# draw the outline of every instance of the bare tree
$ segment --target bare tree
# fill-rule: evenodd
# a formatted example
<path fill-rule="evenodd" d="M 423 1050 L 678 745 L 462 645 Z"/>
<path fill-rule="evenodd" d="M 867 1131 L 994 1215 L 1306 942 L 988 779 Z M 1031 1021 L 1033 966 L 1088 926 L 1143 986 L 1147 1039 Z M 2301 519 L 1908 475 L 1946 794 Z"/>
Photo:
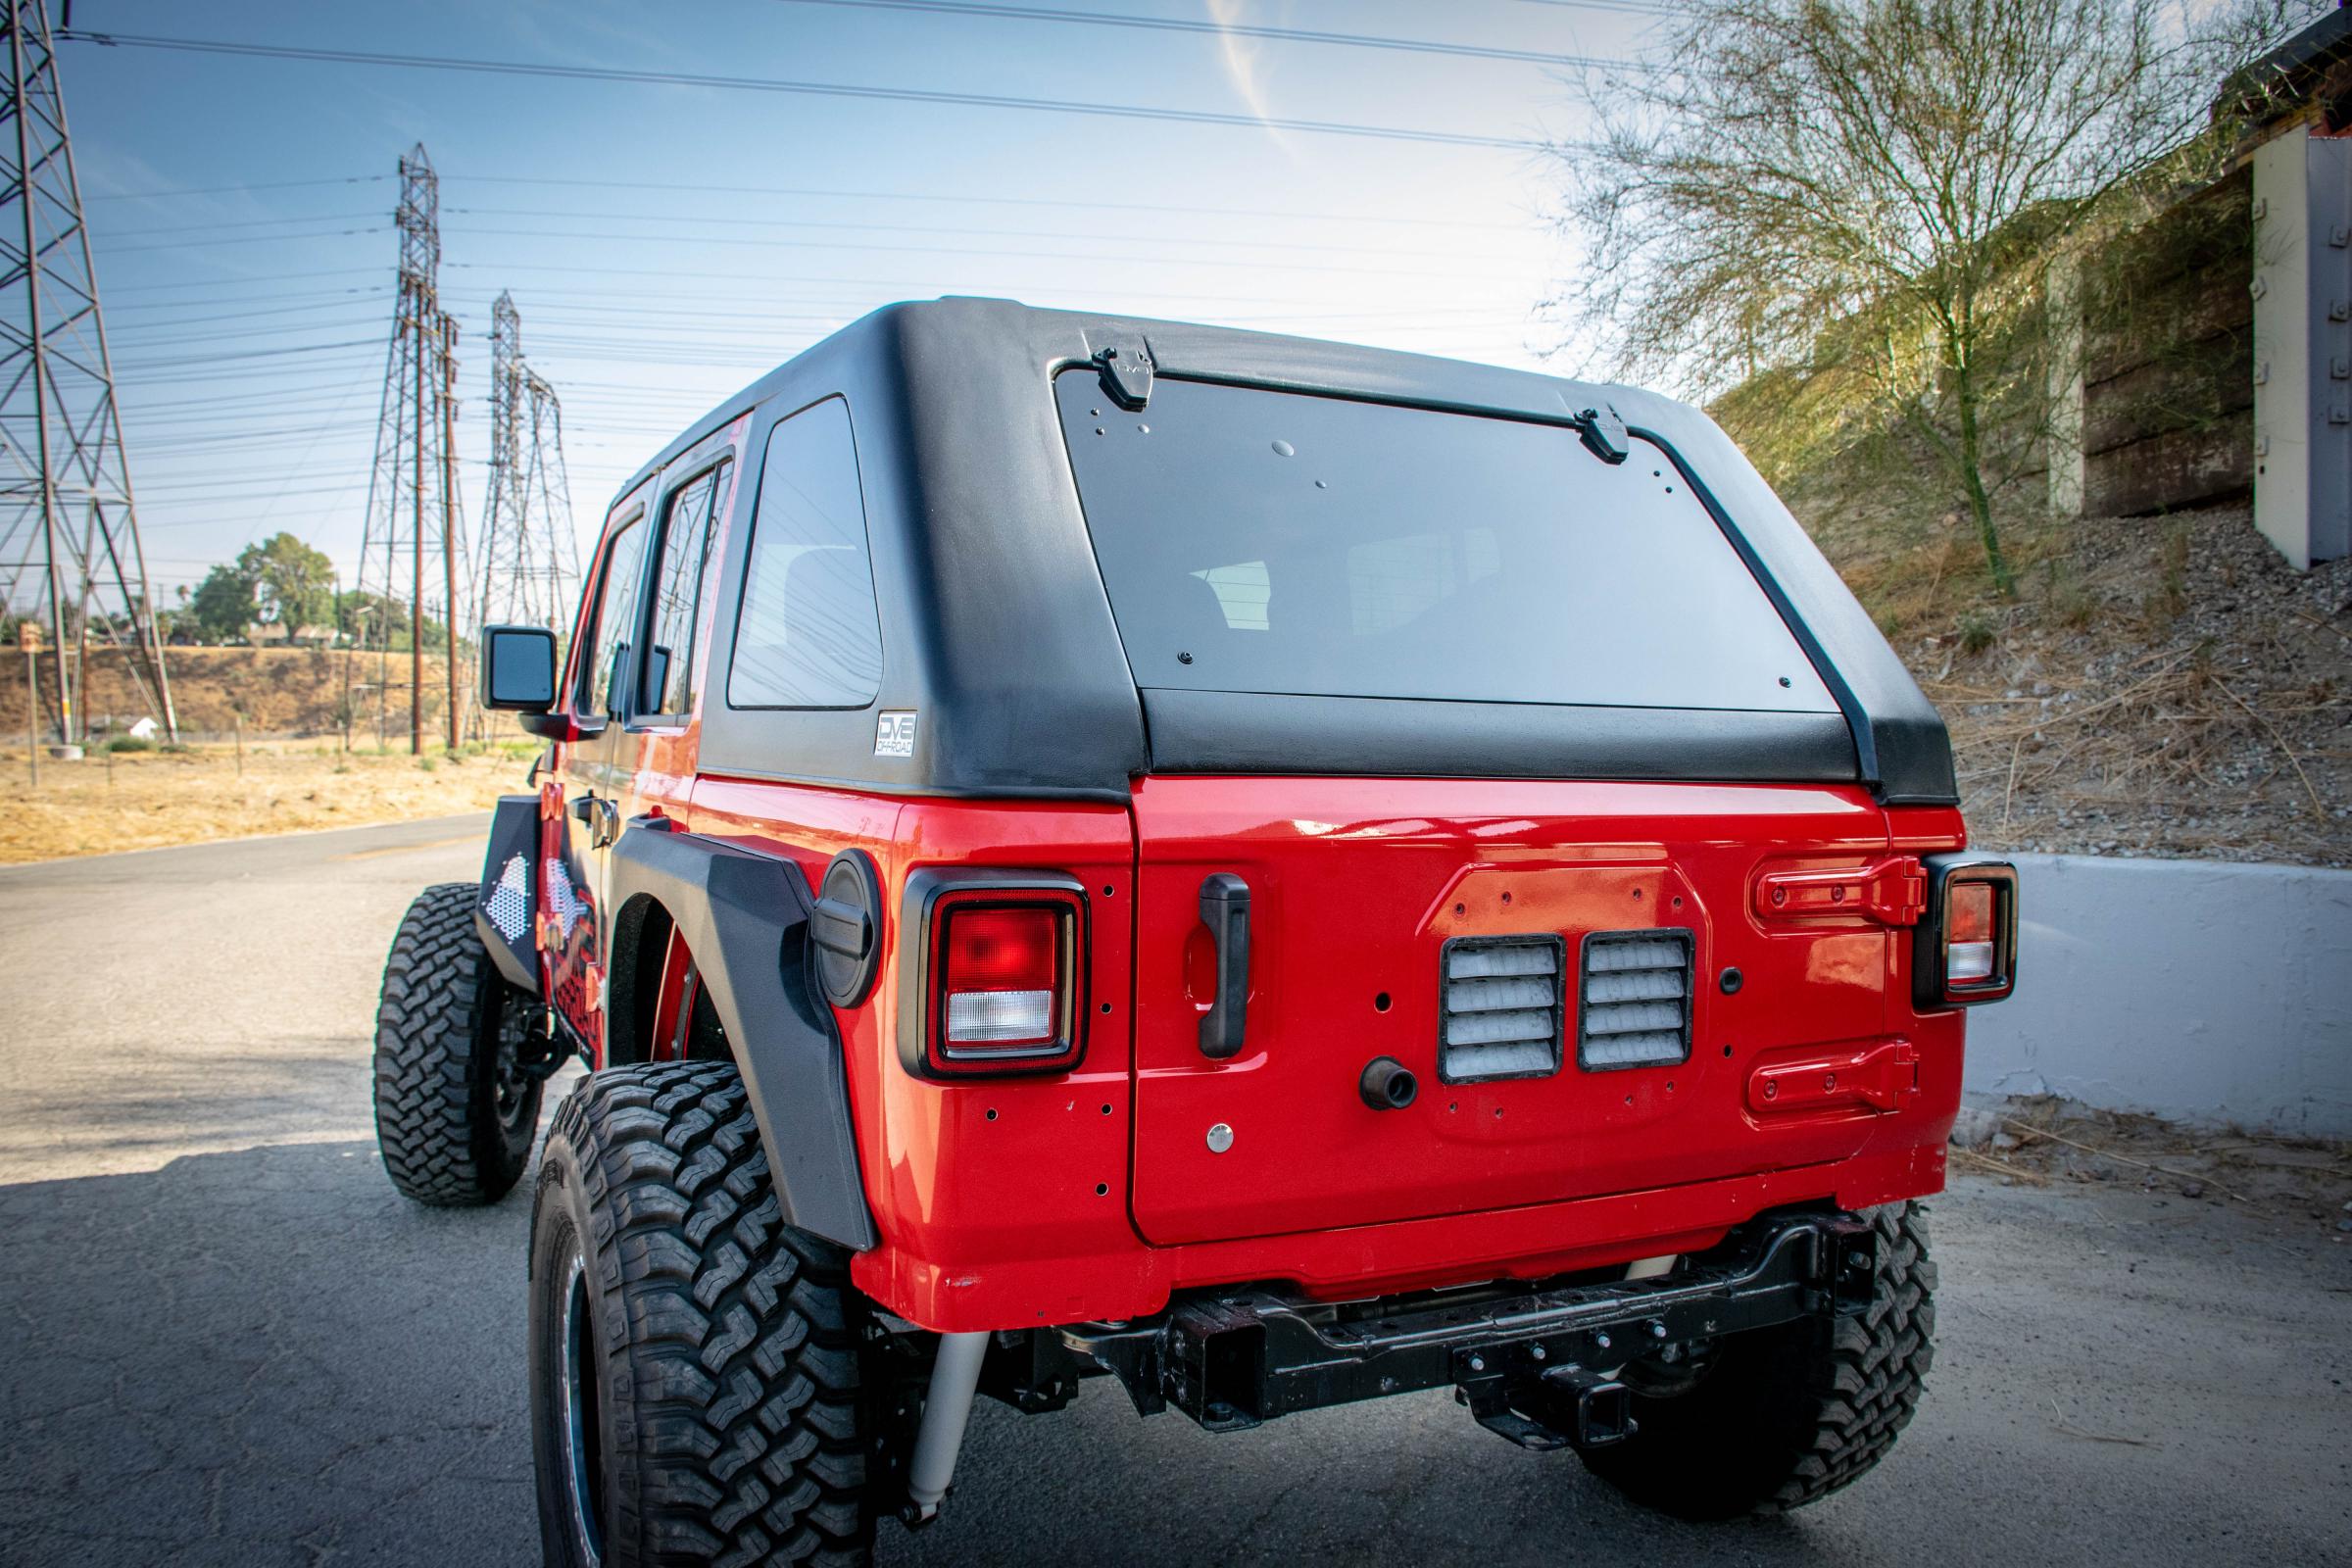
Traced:
<path fill-rule="evenodd" d="M 1569 176 L 1565 224 L 1585 242 L 1585 264 L 1557 303 L 1627 370 L 1664 377 L 1705 397 L 1763 368 L 1835 363 L 1867 390 L 1883 424 L 1898 418 L 1935 455 L 1945 482 L 1965 497 L 1998 591 L 2015 588 L 1993 520 L 1988 423 L 1996 406 L 2011 436 L 2043 422 L 2019 407 L 2041 382 L 2017 353 L 2021 327 L 2037 309 L 2049 261 L 2139 187 L 2178 180 L 2211 137 L 2205 110 L 2230 62 L 2215 26 L 2191 27 L 2155 0 L 1700 0 L 1666 34 L 1643 71 L 1586 82 L 1592 133 L 1556 151 Z"/>

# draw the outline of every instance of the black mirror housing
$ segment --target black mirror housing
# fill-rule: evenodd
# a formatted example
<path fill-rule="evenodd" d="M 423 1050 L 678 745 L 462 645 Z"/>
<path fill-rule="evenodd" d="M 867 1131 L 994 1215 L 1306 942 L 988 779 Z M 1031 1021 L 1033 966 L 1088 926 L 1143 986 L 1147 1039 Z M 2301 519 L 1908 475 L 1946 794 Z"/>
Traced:
<path fill-rule="evenodd" d="M 538 626 L 494 624 L 483 627 L 480 640 L 480 703 L 485 710 L 542 713 L 555 704 L 557 679 L 557 641 L 553 632 Z"/>

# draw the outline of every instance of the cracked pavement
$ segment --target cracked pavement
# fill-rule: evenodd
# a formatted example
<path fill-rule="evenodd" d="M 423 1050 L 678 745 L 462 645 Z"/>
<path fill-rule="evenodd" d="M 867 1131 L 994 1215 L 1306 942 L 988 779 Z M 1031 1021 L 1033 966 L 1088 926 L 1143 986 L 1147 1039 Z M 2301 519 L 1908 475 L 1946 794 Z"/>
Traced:
<path fill-rule="evenodd" d="M 480 817 L 63 861 L 0 871 L 0 1564 L 527 1564 L 538 1557 L 522 1378 L 524 1189 L 483 1211 L 425 1211 L 392 1193 L 373 1152 L 367 1079 L 374 987 L 394 921 L 419 886 L 478 875 Z M 1115 1388 L 1095 1382 L 1069 1412 L 1032 1419 L 982 1401 L 947 1517 L 915 1536 L 886 1523 L 877 1549 L 883 1563 L 1646 1561 L 1860 1564 L 1982 1560 L 2185 1564 L 2352 1561 L 2352 1251 L 2288 1219 L 2125 1188 L 2031 1191 L 1964 1177 L 1935 1207 L 1941 1336 L 1929 1400 L 1887 1463 L 1846 1493 L 1788 1519 L 1699 1529 L 1643 1516 L 1585 1475 L 1572 1454 L 1528 1455 L 1479 1431 L 1442 1393 L 1296 1417 L 1250 1433 L 1210 1438 L 1173 1415 L 1139 1422 Z"/>

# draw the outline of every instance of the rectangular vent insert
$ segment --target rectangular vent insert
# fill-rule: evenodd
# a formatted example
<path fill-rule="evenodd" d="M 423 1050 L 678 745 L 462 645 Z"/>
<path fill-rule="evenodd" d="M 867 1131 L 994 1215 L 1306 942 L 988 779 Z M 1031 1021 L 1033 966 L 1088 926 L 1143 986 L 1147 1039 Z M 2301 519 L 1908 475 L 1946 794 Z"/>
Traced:
<path fill-rule="evenodd" d="M 1651 930 L 1589 933 L 1584 940 L 1580 996 L 1578 1064 L 1588 1070 L 1678 1064 L 1690 1058 L 1693 936 L 1690 930 Z"/>
<path fill-rule="evenodd" d="M 1458 1083 L 1542 1076 L 1557 1072 L 1562 1062 L 1565 945 L 1560 936 L 1546 935 L 1453 938 L 1443 949 L 1440 1072 L 1442 1082 Z"/>

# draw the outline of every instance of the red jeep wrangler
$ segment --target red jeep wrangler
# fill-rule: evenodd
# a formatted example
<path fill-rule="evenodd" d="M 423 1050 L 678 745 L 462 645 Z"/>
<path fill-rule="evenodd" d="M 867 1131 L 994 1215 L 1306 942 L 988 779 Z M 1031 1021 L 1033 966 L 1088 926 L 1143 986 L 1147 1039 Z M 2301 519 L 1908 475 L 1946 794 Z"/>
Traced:
<path fill-rule="evenodd" d="M 1096 1375 L 1216 1431 L 1386 1394 L 1450 1387 L 1478 1423 L 1530 1449 L 1567 1446 L 1634 1498 L 1686 1518 L 1791 1507 L 1851 1482 L 1888 1450 L 1930 1366 L 1934 1277 L 1916 1199 L 1940 1190 L 1962 1075 L 1963 1008 L 2013 987 L 2017 885 L 2009 865 L 1966 855 L 1946 731 L 1874 626 L 1756 472 L 1702 414 L 1658 396 L 1433 359 L 1234 331 L 951 299 L 878 312 L 759 381 L 674 441 L 612 505 L 565 662 L 547 627 L 485 628 L 482 697 L 552 742 L 534 793 L 501 803 L 482 883 L 430 889 L 408 912 L 388 958 L 374 1063 L 379 1140 L 394 1184 L 426 1203 L 493 1201 L 526 1169 L 544 1077 L 576 1054 L 591 1070 L 555 1116 L 536 1178 L 529 1258 L 530 1401 L 550 1562 L 862 1561 L 880 1516 L 928 1521 L 946 1495 L 975 1394 L 1045 1413 Z"/>

